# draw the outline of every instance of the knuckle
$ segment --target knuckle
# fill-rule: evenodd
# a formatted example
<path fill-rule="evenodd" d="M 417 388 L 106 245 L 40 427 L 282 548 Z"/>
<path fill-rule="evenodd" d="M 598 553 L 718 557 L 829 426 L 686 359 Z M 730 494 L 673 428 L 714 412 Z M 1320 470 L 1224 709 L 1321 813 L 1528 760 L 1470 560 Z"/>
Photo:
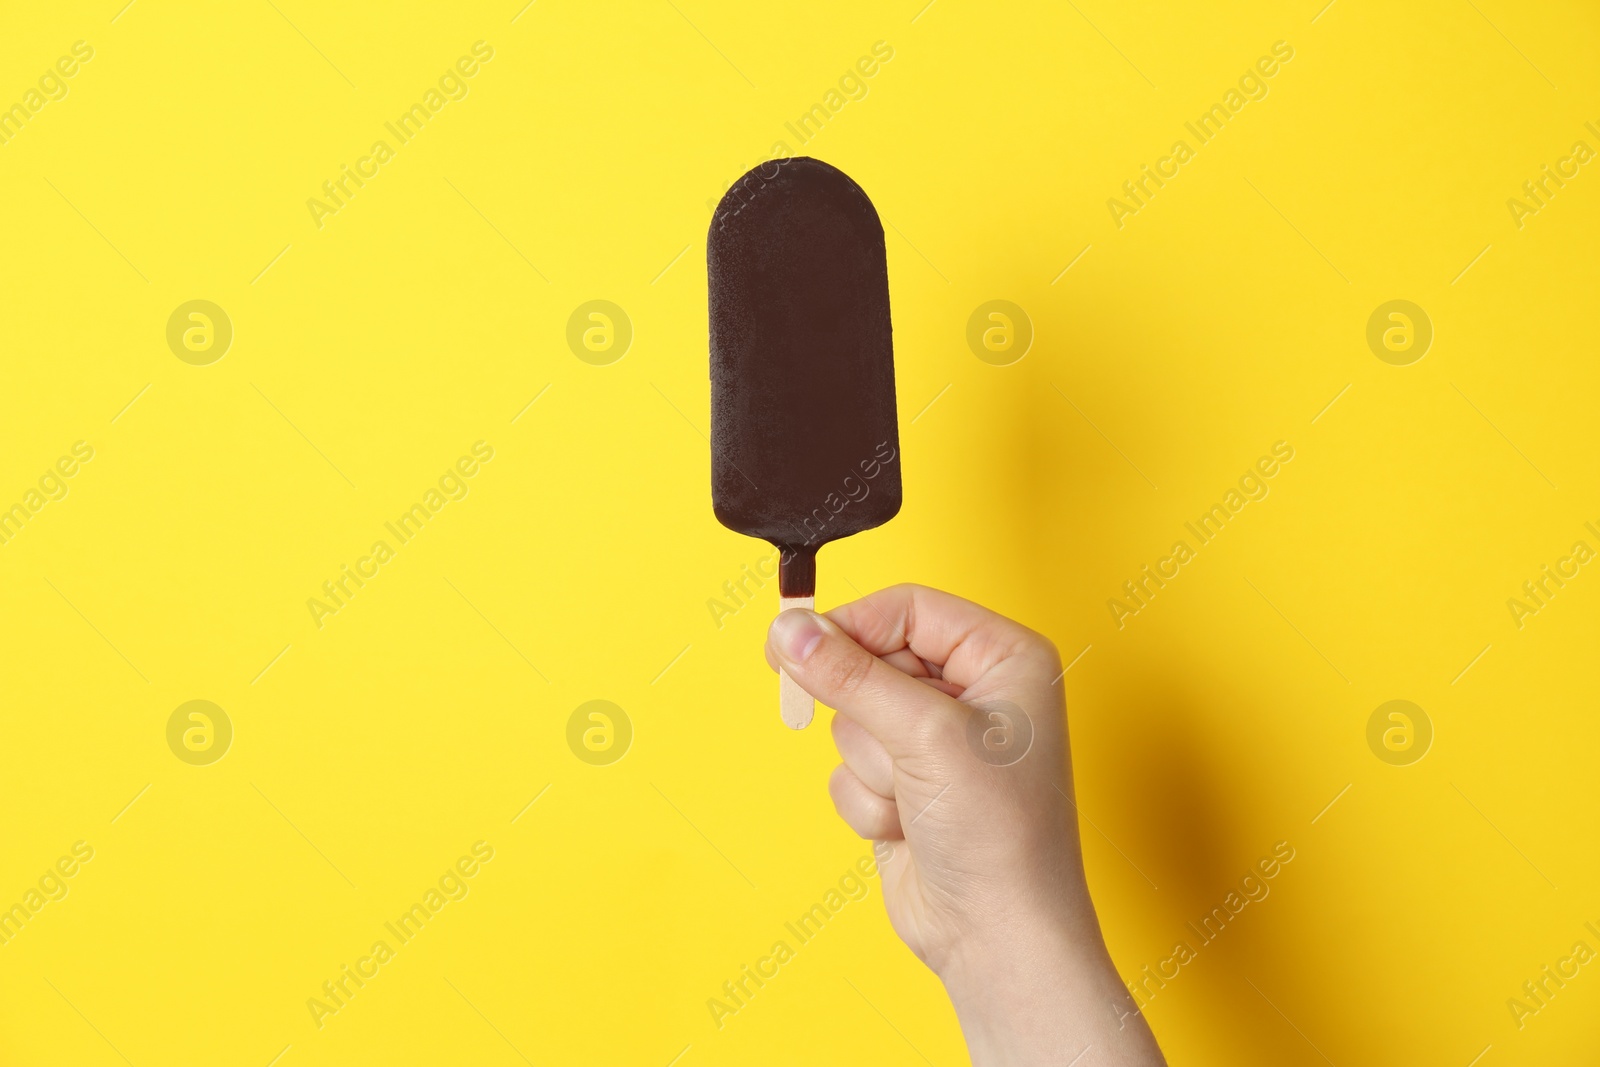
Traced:
<path fill-rule="evenodd" d="M 873 659 L 865 654 L 853 654 L 847 653 L 829 659 L 825 672 L 825 681 L 831 691 L 847 696 L 859 695 L 866 688 L 873 669 Z"/>
<path fill-rule="evenodd" d="M 925 753 L 942 752 L 960 743 L 964 732 L 964 712 L 956 701 L 938 701 L 931 703 L 924 713 L 917 716 L 909 728 L 910 739 L 917 749 Z"/>
<path fill-rule="evenodd" d="M 1051 639 L 1039 632 L 1019 624 L 1013 644 L 1018 651 L 1054 664 L 1059 667 L 1061 660 L 1059 649 Z"/>

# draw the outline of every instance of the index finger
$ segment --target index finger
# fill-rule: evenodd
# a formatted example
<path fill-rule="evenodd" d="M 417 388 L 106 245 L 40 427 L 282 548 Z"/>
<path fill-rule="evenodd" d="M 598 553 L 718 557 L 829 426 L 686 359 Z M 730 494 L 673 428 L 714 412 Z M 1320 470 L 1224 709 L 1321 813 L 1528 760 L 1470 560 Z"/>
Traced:
<path fill-rule="evenodd" d="M 1042 635 L 981 605 L 946 592 L 914 584 L 902 584 L 880 590 L 823 614 L 874 656 L 884 657 L 904 648 L 940 669 L 946 679 L 965 688 L 1001 661 L 1033 648 L 1054 649 Z"/>

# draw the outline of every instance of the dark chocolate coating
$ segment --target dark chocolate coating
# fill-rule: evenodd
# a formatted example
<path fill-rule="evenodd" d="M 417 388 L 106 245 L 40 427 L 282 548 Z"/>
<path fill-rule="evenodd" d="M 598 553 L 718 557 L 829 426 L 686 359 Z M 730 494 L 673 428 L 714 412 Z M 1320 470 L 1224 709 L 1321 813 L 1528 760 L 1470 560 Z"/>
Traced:
<path fill-rule="evenodd" d="M 847 175 L 822 161 L 803 157 L 771 161 L 749 172 L 725 194 L 714 215 L 708 237 L 711 404 L 712 492 L 715 515 L 727 528 L 766 540 L 783 550 L 780 585 L 785 597 L 814 593 L 814 553 L 824 543 L 883 524 L 899 511 L 902 495 L 886 258 L 882 225 L 868 197 Z"/>

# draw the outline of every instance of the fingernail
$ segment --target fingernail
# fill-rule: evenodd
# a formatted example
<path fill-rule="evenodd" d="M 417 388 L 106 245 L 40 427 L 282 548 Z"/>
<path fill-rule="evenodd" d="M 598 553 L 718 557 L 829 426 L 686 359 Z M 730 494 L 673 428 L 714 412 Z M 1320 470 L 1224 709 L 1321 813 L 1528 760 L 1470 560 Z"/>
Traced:
<path fill-rule="evenodd" d="M 797 663 L 804 662 L 824 636 L 824 631 L 817 616 L 812 612 L 802 609 L 790 609 L 779 614 L 770 627 L 769 637 L 774 646 L 785 659 Z"/>

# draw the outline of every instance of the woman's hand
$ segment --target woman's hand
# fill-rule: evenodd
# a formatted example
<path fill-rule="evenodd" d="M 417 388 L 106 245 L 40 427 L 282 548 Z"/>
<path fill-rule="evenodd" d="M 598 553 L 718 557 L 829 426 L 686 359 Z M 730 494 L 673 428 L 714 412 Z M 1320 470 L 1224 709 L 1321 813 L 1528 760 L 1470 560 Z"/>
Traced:
<path fill-rule="evenodd" d="M 913 952 L 941 977 L 957 1009 L 975 1064 L 1162 1064 L 1160 1052 L 1109 960 L 1085 882 L 1073 801 L 1059 654 L 1048 639 L 977 604 L 925 587 L 902 584 L 821 615 L 799 609 L 782 612 L 771 626 L 765 654 L 818 700 L 836 709 L 832 731 L 843 762 L 833 773 L 829 788 L 840 816 L 863 838 L 905 844 L 880 850 L 880 874 L 892 926 Z"/>

